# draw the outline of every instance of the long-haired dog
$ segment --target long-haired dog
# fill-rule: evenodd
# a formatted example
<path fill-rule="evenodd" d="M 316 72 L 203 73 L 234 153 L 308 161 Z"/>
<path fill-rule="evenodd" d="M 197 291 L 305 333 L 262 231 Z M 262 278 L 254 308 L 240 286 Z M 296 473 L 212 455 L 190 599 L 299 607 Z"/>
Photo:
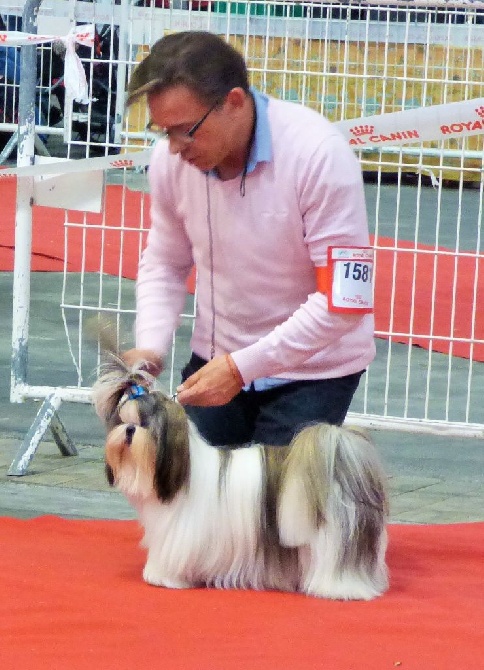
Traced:
<path fill-rule="evenodd" d="M 174 588 L 209 586 L 221 588 L 274 589 L 299 592 L 334 599 L 371 599 L 386 591 L 388 581 L 385 559 L 387 502 L 384 477 L 374 446 L 360 430 L 321 424 L 313 425 L 301 430 L 288 448 L 254 445 L 233 449 L 210 446 L 200 435 L 180 404 L 154 388 L 155 380 L 140 367 L 128 368 L 120 357 L 113 355 L 102 370 L 92 392 L 95 408 L 107 427 L 106 468 L 109 482 L 123 492 L 136 509 L 145 532 L 144 543 L 148 553 L 143 577 L 150 584 Z"/>

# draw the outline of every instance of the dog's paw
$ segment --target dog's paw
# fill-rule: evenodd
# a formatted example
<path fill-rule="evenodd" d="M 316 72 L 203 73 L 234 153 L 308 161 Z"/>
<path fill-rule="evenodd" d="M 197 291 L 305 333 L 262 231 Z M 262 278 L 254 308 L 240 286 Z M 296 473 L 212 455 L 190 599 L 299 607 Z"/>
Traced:
<path fill-rule="evenodd" d="M 370 580 L 364 580 L 357 578 L 345 578 L 333 580 L 325 580 L 324 583 L 307 585 L 304 589 L 307 595 L 335 600 L 361 600 L 366 601 L 371 600 L 381 595 L 388 587 L 388 583 L 376 583 Z"/>
<path fill-rule="evenodd" d="M 159 570 L 153 568 L 152 566 L 146 565 L 143 571 L 143 577 L 144 581 L 151 585 L 174 589 L 179 589 L 190 588 L 191 584 L 183 580 L 176 578 L 169 578 L 161 574 Z"/>

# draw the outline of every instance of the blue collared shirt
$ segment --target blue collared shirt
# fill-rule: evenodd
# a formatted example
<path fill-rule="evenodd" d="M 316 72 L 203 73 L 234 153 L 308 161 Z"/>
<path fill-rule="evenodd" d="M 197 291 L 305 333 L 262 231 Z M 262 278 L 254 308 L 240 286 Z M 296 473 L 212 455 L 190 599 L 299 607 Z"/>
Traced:
<path fill-rule="evenodd" d="M 260 162 L 270 162 L 272 159 L 272 148 L 271 135 L 267 109 L 269 100 L 267 96 L 257 91 L 255 88 L 251 87 L 250 91 L 254 99 L 256 116 L 256 123 L 253 143 L 251 149 L 247 163 L 247 174 L 251 173 Z"/>

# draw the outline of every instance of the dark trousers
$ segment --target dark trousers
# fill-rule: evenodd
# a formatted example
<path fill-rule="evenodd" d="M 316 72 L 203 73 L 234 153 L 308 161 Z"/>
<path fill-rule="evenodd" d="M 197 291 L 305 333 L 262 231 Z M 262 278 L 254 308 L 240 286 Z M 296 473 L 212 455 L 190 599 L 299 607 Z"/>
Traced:
<path fill-rule="evenodd" d="M 205 439 L 213 445 L 235 447 L 253 442 L 276 446 L 288 445 L 296 433 L 307 425 L 319 422 L 342 425 L 363 371 L 340 378 L 302 381 L 295 381 L 263 391 L 256 391 L 252 384 L 248 390 L 243 390 L 226 405 L 214 407 L 185 406 L 187 413 Z M 191 359 L 182 372 L 182 381 L 205 365 L 206 361 L 193 353 Z"/>

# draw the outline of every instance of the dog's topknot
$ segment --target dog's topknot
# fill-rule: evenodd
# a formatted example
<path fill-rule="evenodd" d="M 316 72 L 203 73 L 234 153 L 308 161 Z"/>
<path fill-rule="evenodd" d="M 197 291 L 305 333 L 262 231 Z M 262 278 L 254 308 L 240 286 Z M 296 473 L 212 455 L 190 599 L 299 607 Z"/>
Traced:
<path fill-rule="evenodd" d="M 92 389 L 92 399 L 96 413 L 109 428 L 112 424 L 113 418 L 117 413 L 120 402 L 125 394 L 130 398 L 130 393 L 134 398 L 132 388 L 138 389 L 137 394 L 141 395 L 141 389 L 149 390 L 155 388 L 156 380 L 144 367 L 146 362 L 141 360 L 133 366 L 129 366 L 119 355 L 111 353 L 107 357 L 106 361 L 101 365 L 99 376 Z"/>

